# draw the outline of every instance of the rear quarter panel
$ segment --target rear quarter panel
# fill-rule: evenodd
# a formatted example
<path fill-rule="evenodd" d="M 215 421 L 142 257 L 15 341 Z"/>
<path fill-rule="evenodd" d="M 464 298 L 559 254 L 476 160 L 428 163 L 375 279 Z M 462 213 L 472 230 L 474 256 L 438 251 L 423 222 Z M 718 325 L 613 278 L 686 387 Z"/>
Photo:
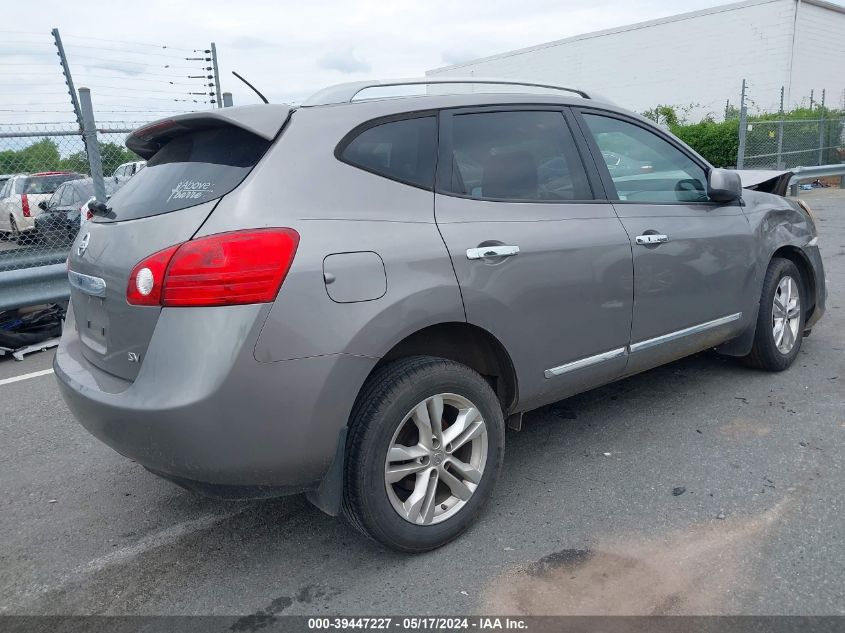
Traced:
<path fill-rule="evenodd" d="M 377 103 L 373 104 L 296 110 L 279 140 L 238 190 L 224 198 L 197 235 L 255 227 L 281 226 L 294 228 L 301 235 L 298 251 L 254 350 L 257 361 L 270 362 L 340 353 L 380 358 L 405 336 L 435 323 L 465 320 L 461 296 L 448 254 L 434 219 L 434 194 L 430 191 L 399 183 L 341 162 L 333 155 L 337 144 L 347 132 L 362 122 L 390 113 L 396 105 Z M 382 297 L 368 301 L 337 303 L 328 294 L 323 275 L 323 263 L 327 255 L 363 251 L 375 252 L 383 259 L 388 288 Z"/>

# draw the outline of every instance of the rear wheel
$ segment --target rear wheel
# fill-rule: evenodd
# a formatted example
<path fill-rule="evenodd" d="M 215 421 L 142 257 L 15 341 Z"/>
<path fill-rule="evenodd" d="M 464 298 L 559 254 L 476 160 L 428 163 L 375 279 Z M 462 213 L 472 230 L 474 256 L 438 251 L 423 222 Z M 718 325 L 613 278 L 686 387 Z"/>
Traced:
<path fill-rule="evenodd" d="M 421 552 L 439 547 L 458 536 L 472 524 L 490 495 L 501 468 L 504 445 L 504 422 L 500 403 L 484 378 L 468 367 L 448 360 L 431 357 L 411 357 L 390 363 L 373 375 L 364 386 L 351 416 L 344 496 L 344 513 L 353 525 L 364 534 L 385 545 L 405 552 Z"/>
<path fill-rule="evenodd" d="M 804 326 L 804 282 L 798 269 L 790 260 L 775 257 L 770 263 L 765 276 L 752 351 L 744 360 L 749 365 L 769 371 L 781 371 L 787 369 L 798 355 L 802 342 Z"/>

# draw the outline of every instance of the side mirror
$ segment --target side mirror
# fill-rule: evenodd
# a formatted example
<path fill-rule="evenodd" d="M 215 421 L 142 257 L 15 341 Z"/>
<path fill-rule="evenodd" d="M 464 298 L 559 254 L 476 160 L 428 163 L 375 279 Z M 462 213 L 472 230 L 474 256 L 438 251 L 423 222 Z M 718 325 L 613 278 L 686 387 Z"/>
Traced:
<path fill-rule="evenodd" d="M 47 201 L 46 201 L 43 200 L 38 203 L 38 207 L 43 211 L 46 211 L 48 207 Z"/>
<path fill-rule="evenodd" d="M 707 192 L 709 199 L 718 202 L 731 202 L 740 199 L 742 195 L 742 187 L 740 175 L 735 171 L 717 168 L 712 168 L 708 175 L 708 190 Z"/>

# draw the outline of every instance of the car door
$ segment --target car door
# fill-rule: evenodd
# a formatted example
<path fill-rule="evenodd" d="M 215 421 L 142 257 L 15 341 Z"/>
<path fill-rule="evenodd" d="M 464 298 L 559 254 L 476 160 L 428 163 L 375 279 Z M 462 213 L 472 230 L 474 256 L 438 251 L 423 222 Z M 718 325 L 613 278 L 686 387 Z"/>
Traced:
<path fill-rule="evenodd" d="M 707 195 L 707 165 L 670 136 L 632 117 L 584 108 L 579 110 L 579 119 L 618 215 L 632 241 L 634 272 L 634 307 L 628 372 L 633 373 L 718 344 L 741 332 L 755 317 L 751 308 L 756 300 L 753 289 L 754 239 L 740 201 L 725 204 L 711 201 Z"/>
<path fill-rule="evenodd" d="M 494 108 L 450 110 L 440 113 L 438 163 L 435 202 L 436 219 L 451 258 L 463 298 L 467 321 L 493 333 L 509 352 L 518 377 L 520 409 L 528 409 L 611 380 L 624 372 L 632 313 L 632 267 L 630 242 L 610 203 L 602 198 L 595 167 L 582 159 L 587 147 L 573 138 L 571 116 L 565 108 Z"/>

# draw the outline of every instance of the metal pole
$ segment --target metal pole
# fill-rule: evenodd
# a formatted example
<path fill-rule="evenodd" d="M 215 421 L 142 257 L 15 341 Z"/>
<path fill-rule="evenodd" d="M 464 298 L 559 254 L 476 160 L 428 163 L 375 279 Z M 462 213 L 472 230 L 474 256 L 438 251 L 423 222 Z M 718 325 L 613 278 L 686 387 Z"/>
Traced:
<path fill-rule="evenodd" d="M 814 89 L 811 89 L 810 92 L 810 101 L 809 106 L 811 110 L 814 108 Z"/>
<path fill-rule="evenodd" d="M 825 88 L 822 92 L 819 125 L 819 142 L 818 165 L 824 164 L 824 149 L 825 145 L 824 140 L 824 126 L 825 104 Z"/>
<path fill-rule="evenodd" d="M 60 34 L 58 28 L 53 28 L 51 32 L 54 38 L 54 42 L 57 48 L 58 54 L 69 93 L 79 127 L 82 129 L 83 125 L 82 114 L 74 85 Z"/>
<path fill-rule="evenodd" d="M 726 102 L 725 113 L 724 117 L 726 121 L 728 120 L 730 108 L 730 102 L 729 98 Z"/>
<path fill-rule="evenodd" d="M 90 89 L 83 87 L 79 89 L 79 98 L 82 111 L 82 122 L 83 138 L 85 142 L 93 184 L 94 194 L 97 202 L 106 203 L 106 198 L 101 157 L 98 143 Z"/>
<path fill-rule="evenodd" d="M 785 88 L 782 86 L 780 93 L 780 104 L 779 113 L 780 119 L 778 123 L 777 157 L 776 164 L 777 169 L 782 170 L 785 168 L 785 164 L 782 159 L 784 124 L 784 102 Z"/>
<path fill-rule="evenodd" d="M 218 62 L 216 49 L 216 45 L 213 41 L 210 46 L 213 65 L 214 79 L 216 98 L 216 106 L 221 109 L 223 106 L 221 94 L 221 89 L 219 75 Z"/>
<path fill-rule="evenodd" d="M 224 92 L 222 95 L 222 99 L 223 107 L 233 107 L 233 100 L 232 93 L 228 92 Z"/>
<path fill-rule="evenodd" d="M 742 87 L 740 109 L 739 132 L 739 138 L 737 160 L 737 169 L 743 169 L 744 165 L 744 158 L 746 147 L 747 121 L 746 96 L 746 80 L 743 78 Z"/>

